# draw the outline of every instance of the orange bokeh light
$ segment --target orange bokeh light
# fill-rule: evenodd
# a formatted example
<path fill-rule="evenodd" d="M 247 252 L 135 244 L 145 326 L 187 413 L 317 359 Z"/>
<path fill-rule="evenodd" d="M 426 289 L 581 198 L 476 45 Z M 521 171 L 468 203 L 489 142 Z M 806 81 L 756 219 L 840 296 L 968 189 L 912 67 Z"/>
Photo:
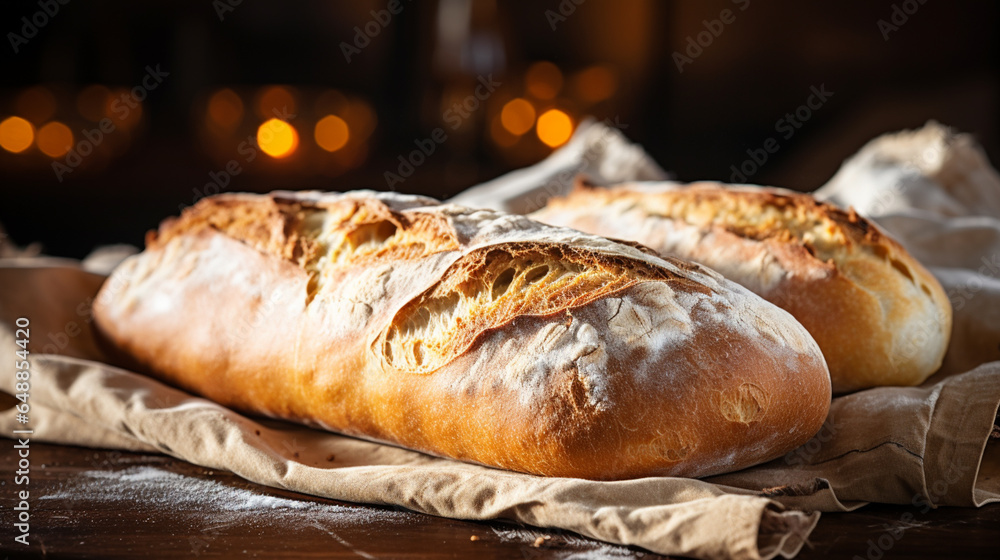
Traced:
<path fill-rule="evenodd" d="M 55 113 L 57 108 L 57 103 L 55 97 L 51 91 L 43 86 L 35 86 L 23 91 L 18 97 L 16 103 L 16 110 L 28 120 L 35 123 L 41 123 L 46 121 L 52 117 Z"/>
<path fill-rule="evenodd" d="M 556 65 L 550 62 L 544 61 L 540 61 L 530 66 L 526 74 L 525 81 L 528 92 L 536 98 L 545 100 L 554 98 L 558 94 L 562 87 L 563 83 L 563 78 L 562 73 Z"/>
<path fill-rule="evenodd" d="M 279 119 L 273 118 L 261 124 L 258 129 L 257 134 L 258 146 L 268 155 L 275 158 L 283 158 L 293 153 L 298 145 L 298 132 L 288 123 Z"/>
<path fill-rule="evenodd" d="M 57 121 L 53 121 L 44 125 L 38 130 L 37 137 L 37 144 L 40 150 L 49 157 L 58 158 L 63 156 L 71 150 L 74 140 L 72 131 L 63 123 Z"/>
<path fill-rule="evenodd" d="M 327 115 L 318 121 L 315 126 L 314 133 L 314 137 L 317 144 L 326 151 L 330 152 L 334 152 L 346 145 L 350 137 L 350 132 L 347 124 L 343 119 L 336 115 Z"/>
<path fill-rule="evenodd" d="M 0 147 L 12 153 L 20 153 L 30 147 L 34 140 L 34 128 L 29 121 L 17 116 L 12 116 L 0 122 Z"/>
<path fill-rule="evenodd" d="M 371 136 L 375 129 L 378 121 L 377 116 L 374 110 L 368 102 L 362 99 L 354 99 L 348 106 L 348 111 L 344 116 L 345 121 L 347 121 L 353 131 L 355 137 L 361 140 L 365 140 Z"/>
<path fill-rule="evenodd" d="M 239 96 L 231 89 L 225 88 L 214 93 L 210 98 L 208 104 L 208 116 L 213 123 L 224 129 L 231 130 L 237 127 L 242 120 L 244 108 L 243 103 Z"/>
<path fill-rule="evenodd" d="M 506 129 L 499 114 L 492 121 L 490 127 L 490 135 L 496 145 L 505 148 L 510 147 L 517 143 L 520 137 L 514 135 Z"/>
<path fill-rule="evenodd" d="M 80 114 L 87 119 L 94 122 L 98 122 L 105 117 L 105 109 L 108 104 L 111 97 L 111 93 L 109 89 L 102 85 L 96 84 L 87 87 L 80 92 L 77 97 L 77 107 Z"/>
<path fill-rule="evenodd" d="M 527 100 L 520 98 L 515 98 L 505 104 L 501 111 L 501 122 L 506 130 L 515 135 L 520 136 L 529 131 L 534 124 L 536 113 L 534 107 Z"/>
<path fill-rule="evenodd" d="M 261 91 L 257 98 L 256 111 L 261 118 L 269 118 L 280 116 L 289 117 L 297 112 L 296 100 L 294 94 L 287 88 L 280 86 L 271 86 Z"/>
<path fill-rule="evenodd" d="M 573 130 L 573 124 L 571 118 L 564 112 L 557 109 L 550 109 L 538 117 L 537 128 L 537 134 L 539 139 L 548 146 L 555 148 L 565 143 L 571 137 Z"/>
<path fill-rule="evenodd" d="M 143 113 L 143 103 L 133 97 L 128 89 L 118 88 L 112 92 L 107 98 L 104 107 L 104 116 L 111 119 L 117 126 L 121 126 L 124 129 L 130 129 L 136 126 L 141 120 Z"/>
<path fill-rule="evenodd" d="M 612 97 L 618 88 L 618 78 L 614 70 L 606 66 L 598 65 L 587 68 L 576 75 L 573 80 L 573 84 L 576 94 L 582 99 L 589 102 L 598 102 Z"/>

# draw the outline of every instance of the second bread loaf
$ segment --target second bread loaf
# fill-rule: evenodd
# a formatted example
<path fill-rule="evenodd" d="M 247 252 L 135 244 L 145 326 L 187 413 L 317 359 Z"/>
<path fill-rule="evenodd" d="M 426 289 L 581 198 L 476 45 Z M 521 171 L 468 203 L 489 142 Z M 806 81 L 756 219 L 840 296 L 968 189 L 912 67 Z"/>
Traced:
<path fill-rule="evenodd" d="M 661 253 L 702 263 L 790 312 L 809 330 L 821 347 L 828 362 L 835 393 L 883 385 L 918 385 L 940 367 L 950 338 L 952 311 L 946 294 L 936 279 L 898 244 L 868 220 L 807 195 L 779 189 L 748 186 L 727 186 L 716 183 L 640 183 L 603 189 L 580 184 L 569 196 L 550 201 L 547 207 L 531 215 L 534 219 L 591 233 L 643 243 Z"/>

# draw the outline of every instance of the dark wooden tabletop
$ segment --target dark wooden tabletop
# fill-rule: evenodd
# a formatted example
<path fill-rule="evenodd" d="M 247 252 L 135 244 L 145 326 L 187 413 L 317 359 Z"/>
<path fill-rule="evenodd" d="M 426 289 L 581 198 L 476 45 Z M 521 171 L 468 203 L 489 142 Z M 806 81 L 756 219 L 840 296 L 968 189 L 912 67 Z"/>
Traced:
<path fill-rule="evenodd" d="M 256 485 L 226 472 L 213 471 L 160 455 L 129 453 L 30 443 L 29 547 L 13 541 L 17 534 L 12 517 L 17 492 L 25 487 L 13 484 L 18 459 L 12 450 L 0 452 L 0 557 L 95 558 L 259 557 L 270 558 L 664 558 L 637 548 L 612 545 L 568 533 L 495 522 L 469 522 L 439 518 L 398 509 L 337 502 Z M 1000 503 L 982 508 L 942 508 L 925 513 L 903 506 L 872 505 L 848 514 L 824 514 L 800 558 L 987 558 L 1000 559 Z M 10 448 L 14 443 L 5 439 L 0 444 Z"/>

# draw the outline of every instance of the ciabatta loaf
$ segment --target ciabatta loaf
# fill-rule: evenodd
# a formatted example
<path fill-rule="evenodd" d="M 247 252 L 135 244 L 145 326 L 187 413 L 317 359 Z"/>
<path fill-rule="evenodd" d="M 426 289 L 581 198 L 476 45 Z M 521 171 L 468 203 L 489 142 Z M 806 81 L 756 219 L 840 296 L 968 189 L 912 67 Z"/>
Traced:
<path fill-rule="evenodd" d="M 712 184 L 641 183 L 604 189 L 580 185 L 567 197 L 550 201 L 547 207 L 531 215 L 535 220 L 597 234 L 640 242 L 659 252 L 704 264 L 790 312 L 807 328 L 819 344 L 827 360 L 835 393 L 883 385 L 918 385 L 941 366 L 951 332 L 952 310 L 943 288 L 924 267 L 870 221 L 804 194 L 773 188 Z"/>
<path fill-rule="evenodd" d="M 116 268 L 94 304 L 99 336 L 130 366 L 239 410 L 292 420 L 450 458 L 541 475 L 610 479 L 656 475 L 703 476 L 742 468 L 779 456 L 810 438 L 824 422 L 830 399 L 830 377 L 819 349 L 807 331 L 787 313 L 703 267 L 575 231 L 542 225 L 523 217 L 440 205 L 427 198 L 361 192 L 345 194 L 287 193 L 218 196 L 202 200 L 149 236 L 146 250 Z"/>

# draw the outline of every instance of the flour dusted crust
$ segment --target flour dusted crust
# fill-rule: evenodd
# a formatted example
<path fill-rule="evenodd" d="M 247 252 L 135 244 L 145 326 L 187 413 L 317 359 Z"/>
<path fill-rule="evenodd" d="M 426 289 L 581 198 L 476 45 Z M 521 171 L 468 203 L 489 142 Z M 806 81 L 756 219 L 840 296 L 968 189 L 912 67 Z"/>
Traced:
<path fill-rule="evenodd" d="M 790 312 L 808 329 L 822 349 L 829 366 L 835 393 L 883 385 L 918 385 L 940 367 L 951 332 L 952 310 L 942 287 L 925 268 L 870 221 L 804 194 L 778 189 L 750 186 L 732 186 L 706 182 L 687 185 L 672 183 L 640 183 L 601 189 L 581 185 L 569 196 L 551 201 L 548 206 L 532 215 L 537 220 L 601 235 L 638 241 L 662 253 L 702 263 Z"/>
<path fill-rule="evenodd" d="M 124 262 L 106 283 L 95 303 L 95 324 L 104 342 L 127 364 L 229 406 L 465 461 L 540 475 L 611 479 L 659 475 L 704 476 L 743 468 L 781 455 L 807 440 L 820 428 L 829 408 L 830 380 L 823 358 L 811 336 L 787 313 L 703 267 L 572 230 L 545 226 L 524 217 L 439 204 L 426 198 L 363 191 L 345 194 L 283 193 L 217 196 L 205 199 L 149 236 L 146 251 Z"/>

